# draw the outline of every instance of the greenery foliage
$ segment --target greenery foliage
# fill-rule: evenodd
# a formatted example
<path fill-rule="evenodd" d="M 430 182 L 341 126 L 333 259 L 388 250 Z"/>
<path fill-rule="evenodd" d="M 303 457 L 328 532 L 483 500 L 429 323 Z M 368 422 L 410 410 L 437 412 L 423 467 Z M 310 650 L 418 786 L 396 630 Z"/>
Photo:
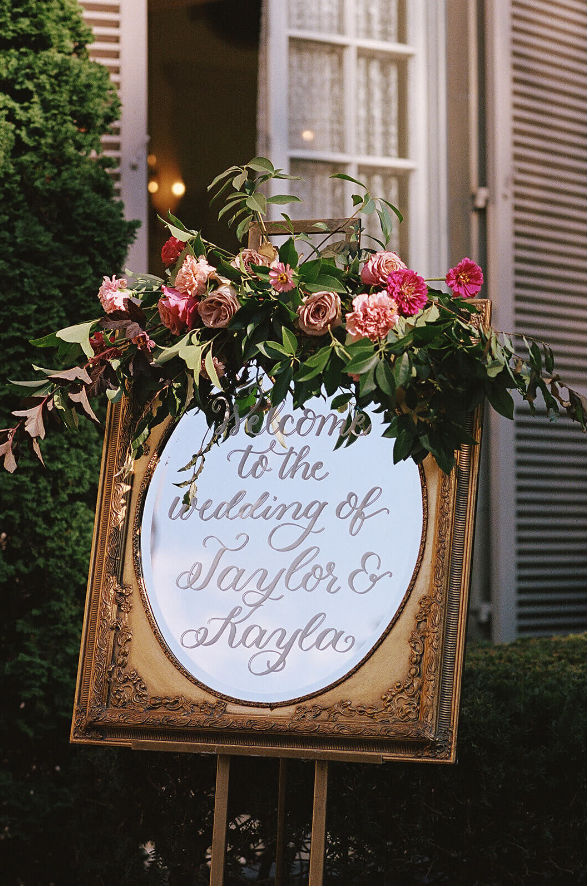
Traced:
<path fill-rule="evenodd" d="M 371 429 L 371 413 L 380 412 L 394 462 L 410 458 L 419 463 L 430 454 L 446 473 L 455 465 L 455 452 L 463 443 L 474 443 L 468 429 L 468 416 L 485 400 L 500 414 L 513 419 L 513 390 L 523 397 L 533 410 L 536 397 L 542 395 L 551 419 L 562 409 L 587 429 L 587 397 L 566 387 L 555 370 L 553 352 L 546 343 L 501 333 L 483 327 L 472 299 L 482 288 L 482 270 L 466 257 L 443 278 L 452 293 L 435 289 L 385 246 L 391 235 L 393 214 L 402 215 L 384 199 L 373 197 L 361 183 L 340 172 L 334 175 L 358 186 L 363 193 L 353 195 L 354 212 L 335 232 L 319 221 L 313 227 L 322 240 L 315 246 L 308 233 L 299 234 L 285 212 L 280 227 L 287 237 L 278 250 L 268 241 L 264 218 L 269 204 L 283 205 L 299 199 L 289 195 L 265 196 L 261 189 L 271 181 L 290 178 L 263 156 L 224 171 L 209 186 L 226 204 L 219 211 L 242 239 L 253 224 L 261 231 L 258 249 L 245 248 L 235 256 L 215 246 L 172 216 L 167 223 L 171 236 L 161 251 L 167 279 L 138 274 L 134 281 L 105 277 L 99 293 L 103 315 L 36 339 L 37 346 L 57 350 L 54 369 L 41 369 L 41 378 L 15 383 L 37 399 L 31 408 L 13 412 L 20 419 L 0 446 L 6 468 L 13 472 L 22 443 L 29 443 L 39 456 L 47 415 L 58 413 L 65 426 L 77 425 L 79 414 L 95 419 L 89 400 L 98 395 L 115 402 L 132 389 L 137 404 L 147 407 L 135 431 L 132 449 L 138 456 L 152 427 L 170 415 L 176 418 L 194 407 L 204 412 L 211 430 L 209 441 L 185 469 L 194 468 L 185 501 L 192 500 L 207 448 L 224 438 L 243 416 L 252 435 L 260 430 L 267 412 L 277 424 L 277 411 L 289 393 L 297 409 L 317 394 L 330 399 L 331 409 L 347 414 L 335 447 L 350 445 Z M 383 236 L 379 252 L 361 245 L 359 216 L 376 214 Z M 332 241 L 331 236 L 353 221 L 351 237 Z"/>
<path fill-rule="evenodd" d="M 2 281 L 2 323 L 0 329 L 3 372 L 12 379 L 21 376 L 33 353 L 27 342 L 34 334 L 74 322 L 80 313 L 89 311 L 105 269 L 121 266 L 137 225 L 124 221 L 120 204 L 115 201 L 106 161 L 90 158 L 100 148 L 100 137 L 118 117 L 118 100 L 103 67 L 90 61 L 85 46 L 92 39 L 76 0 L 0 0 L 0 273 Z M 0 880 L 16 883 L 13 850 L 27 853 L 25 882 L 57 882 L 61 865 L 55 831 L 70 819 L 72 797 L 67 766 L 69 725 L 101 449 L 99 435 L 89 423 L 76 434 L 51 440 L 46 472 L 24 461 L 18 479 L 4 472 L 0 480 L 0 600 L 1 694 L 0 741 L 3 763 L 0 779 Z M 4 428 L 14 404 L 3 390 L 0 406 Z"/>

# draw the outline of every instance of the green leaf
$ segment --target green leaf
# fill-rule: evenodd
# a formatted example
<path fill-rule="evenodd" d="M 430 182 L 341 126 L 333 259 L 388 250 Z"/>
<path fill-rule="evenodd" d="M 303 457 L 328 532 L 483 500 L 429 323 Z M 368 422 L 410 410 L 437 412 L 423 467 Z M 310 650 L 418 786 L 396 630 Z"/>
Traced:
<path fill-rule="evenodd" d="M 259 193 L 254 193 L 247 198 L 245 202 L 247 207 L 253 211 L 263 215 L 267 214 L 266 213 L 266 199 L 263 194 Z"/>
<path fill-rule="evenodd" d="M 210 380 L 215 387 L 222 390 L 222 386 L 218 377 L 216 369 L 213 362 L 212 351 L 210 347 L 206 354 L 205 361 L 205 365 L 206 371 Z"/>
<path fill-rule="evenodd" d="M 206 187 L 209 192 L 214 186 L 227 177 L 231 175 L 236 172 L 241 172 L 240 167 L 235 166 L 231 166 L 226 170 L 221 173 L 215 177 L 211 183 Z"/>
<path fill-rule="evenodd" d="M 191 239 L 194 235 L 190 232 L 182 230 L 171 223 L 166 222 L 168 229 L 172 236 L 181 241 L 186 242 Z"/>
<path fill-rule="evenodd" d="M 285 370 L 276 378 L 275 383 L 271 391 L 270 396 L 271 402 L 273 406 L 276 406 L 284 400 L 288 392 L 293 376 L 293 371 L 291 366 L 287 366 Z"/>
<path fill-rule="evenodd" d="M 158 365 L 163 365 L 170 360 L 179 355 L 179 352 L 182 347 L 186 345 L 192 333 L 188 332 L 183 338 L 171 346 L 163 349 L 154 360 L 154 363 Z"/>
<path fill-rule="evenodd" d="M 276 204 L 283 205 L 291 203 L 302 203 L 301 199 L 296 196 L 290 195 L 275 195 L 266 199 L 267 204 Z"/>
<path fill-rule="evenodd" d="M 272 174 L 276 172 L 275 168 L 271 162 L 267 158 L 261 157 L 255 157 L 245 165 L 249 168 L 257 172 L 269 172 Z"/>
<path fill-rule="evenodd" d="M 282 263 L 289 264 L 291 268 L 295 268 L 298 264 L 299 258 L 293 238 L 289 237 L 280 247 L 279 252 L 279 258 Z"/>
<path fill-rule="evenodd" d="M 289 356 L 288 352 L 280 343 L 273 341 L 266 341 L 257 343 L 257 350 L 270 359 L 279 360 L 284 356 Z"/>
<path fill-rule="evenodd" d="M 514 401 L 506 388 L 494 385 L 488 383 L 486 386 L 486 395 L 489 402 L 495 411 L 507 418 L 512 420 L 514 416 Z"/>
<path fill-rule="evenodd" d="M 322 260 L 320 257 L 319 259 L 309 260 L 300 265 L 299 272 L 300 279 L 307 283 L 313 283 L 318 276 L 322 265 Z"/>
<path fill-rule="evenodd" d="M 380 198 L 382 203 L 389 207 L 393 212 L 396 216 L 401 223 L 404 219 L 402 214 L 398 208 L 388 201 Z"/>
<path fill-rule="evenodd" d="M 341 293 L 346 293 L 347 290 L 343 284 L 335 278 L 328 275 L 321 275 L 312 283 L 306 283 L 305 287 L 309 292 L 330 291 Z"/>
<path fill-rule="evenodd" d="M 295 334 L 284 326 L 282 332 L 283 344 L 287 354 L 292 355 L 292 356 L 296 354 L 298 346 L 298 342 Z"/>
<path fill-rule="evenodd" d="M 345 371 L 349 374 L 361 374 L 366 372 L 375 367 L 379 359 L 377 354 L 365 355 L 367 356 L 360 355 L 353 358 L 345 367 Z"/>
<path fill-rule="evenodd" d="M 331 410 L 339 410 L 343 407 L 347 405 L 353 396 L 352 392 L 346 392 L 338 395 L 334 397 L 331 403 Z"/>
<path fill-rule="evenodd" d="M 243 171 L 233 179 L 232 183 L 234 188 L 238 191 L 242 188 L 243 184 L 248 180 L 248 175 L 246 171 Z"/>
<path fill-rule="evenodd" d="M 93 357 L 94 354 L 93 349 L 89 341 L 90 333 L 92 328 L 99 320 L 93 320 L 83 323 L 62 329 L 56 332 L 56 336 L 66 342 L 79 344 L 82 348 L 87 357 Z"/>
<path fill-rule="evenodd" d="M 395 394 L 395 380 L 391 366 L 388 360 L 384 358 L 380 359 L 376 367 L 375 374 L 376 380 L 381 390 L 390 397 Z"/>
<path fill-rule="evenodd" d="M 367 190 L 367 186 L 361 182 L 354 178 L 344 173 L 336 173 L 329 176 L 329 178 L 336 178 L 340 179 L 354 183 Z"/>
<path fill-rule="evenodd" d="M 252 219 L 252 215 L 247 215 L 239 224 L 236 230 L 236 237 L 240 242 L 244 236 L 248 232 Z"/>
<path fill-rule="evenodd" d="M 188 369 L 195 371 L 199 374 L 201 367 L 201 363 L 203 355 L 203 347 L 196 344 L 186 344 L 178 350 L 178 356 L 185 362 Z"/>
<path fill-rule="evenodd" d="M 410 359 L 407 352 L 396 358 L 393 369 L 393 372 L 396 388 L 402 387 L 411 376 L 411 370 Z"/>
<path fill-rule="evenodd" d="M 53 332 L 45 336 L 37 339 L 30 340 L 30 344 L 40 348 L 49 347 L 54 347 L 58 346 L 59 342 L 56 333 Z"/>
<path fill-rule="evenodd" d="M 407 428 L 403 428 L 398 434 L 394 444 L 393 455 L 393 460 L 395 464 L 408 458 L 412 449 L 414 441 L 414 434 L 410 432 Z"/>

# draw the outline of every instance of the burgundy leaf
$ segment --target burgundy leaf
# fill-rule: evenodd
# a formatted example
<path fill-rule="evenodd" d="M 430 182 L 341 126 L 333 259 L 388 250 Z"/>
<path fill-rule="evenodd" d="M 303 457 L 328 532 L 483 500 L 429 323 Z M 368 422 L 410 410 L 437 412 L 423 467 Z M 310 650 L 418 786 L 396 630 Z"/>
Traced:
<path fill-rule="evenodd" d="M 32 438 L 39 436 L 43 439 L 45 435 L 45 430 L 43 421 L 42 412 L 45 401 L 39 404 L 39 405 L 26 410 L 16 411 L 12 413 L 16 416 L 26 418 L 25 429 Z"/>
<path fill-rule="evenodd" d="M 32 442 L 33 449 L 38 458 L 41 462 L 44 468 L 45 466 L 44 462 L 43 460 L 41 451 L 40 446 L 37 439 L 33 439 Z M 16 467 L 16 462 L 15 465 Z"/>
<path fill-rule="evenodd" d="M 50 373 L 49 378 L 55 378 L 71 381 L 81 380 L 84 384 L 88 384 L 92 381 L 85 368 L 76 366 L 68 370 L 63 370 Z"/>
<path fill-rule="evenodd" d="M 12 448 L 12 437 L 7 441 L 0 445 L 0 457 L 4 455 L 4 468 L 12 473 L 16 470 L 17 464 Z"/>
<path fill-rule="evenodd" d="M 87 396 L 86 390 L 83 386 L 78 393 L 69 392 L 69 398 L 76 403 L 80 403 L 85 411 L 95 422 L 99 424 L 99 420 L 93 411 Z"/>

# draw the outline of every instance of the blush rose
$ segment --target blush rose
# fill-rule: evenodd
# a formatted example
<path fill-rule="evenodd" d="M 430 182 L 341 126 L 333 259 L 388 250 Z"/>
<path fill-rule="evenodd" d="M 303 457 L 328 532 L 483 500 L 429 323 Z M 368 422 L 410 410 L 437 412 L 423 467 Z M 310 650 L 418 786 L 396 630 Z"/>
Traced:
<path fill-rule="evenodd" d="M 387 282 L 389 275 L 398 270 L 407 268 L 399 256 L 395 252 L 389 251 L 382 251 L 372 255 L 363 266 L 361 273 L 361 279 L 363 283 L 369 286 L 385 286 Z"/>
<path fill-rule="evenodd" d="M 305 298 L 303 304 L 297 309 L 299 326 L 302 331 L 310 336 L 320 336 L 325 334 L 329 328 L 335 328 L 341 324 L 341 302 L 338 294 L 328 291 L 319 291 Z"/>
<path fill-rule="evenodd" d="M 199 302 L 198 307 L 198 311 L 204 325 L 210 328 L 223 328 L 227 326 L 232 318 L 240 307 L 235 288 L 227 282 L 211 292 L 206 298 Z"/>

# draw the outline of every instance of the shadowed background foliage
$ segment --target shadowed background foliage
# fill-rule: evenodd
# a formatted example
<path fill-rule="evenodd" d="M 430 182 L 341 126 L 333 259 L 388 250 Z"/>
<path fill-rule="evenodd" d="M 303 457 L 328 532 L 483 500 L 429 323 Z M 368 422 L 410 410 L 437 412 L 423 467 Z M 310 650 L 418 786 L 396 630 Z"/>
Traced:
<path fill-rule="evenodd" d="M 47 468 L 24 460 L 15 475 L 0 473 L 0 594 L 0 667 L 2 768 L 0 774 L 0 865 L 2 886 L 188 885 L 207 882 L 206 852 L 211 842 L 214 758 L 201 756 L 142 753 L 111 749 L 69 747 L 68 739 L 100 456 L 100 435 L 88 422 L 74 435 L 52 435 L 43 447 Z M 466 662 L 458 766 L 332 764 L 329 791 L 327 883 L 336 884 L 489 886 L 587 883 L 587 640 L 582 637 L 520 642 L 509 647 L 471 647 Z M 96 315 L 96 295 L 102 276 L 122 267 L 135 226 L 124 221 L 103 162 L 90 157 L 104 131 L 117 117 L 117 101 L 103 68 L 88 61 L 85 47 L 90 37 L 74 0 L 0 0 L 0 278 L 2 282 L 1 354 L 4 378 L 28 378 L 31 360 L 47 365 L 51 355 L 28 346 L 28 339 Z M 231 828 L 227 882 L 270 881 L 277 788 L 277 761 L 245 758 L 234 760 L 231 784 Z M 293 760 L 289 767 L 288 826 L 291 859 L 307 842 L 311 807 L 312 765 Z M 3 426 L 10 426 L 16 399 L 3 398 Z"/>

